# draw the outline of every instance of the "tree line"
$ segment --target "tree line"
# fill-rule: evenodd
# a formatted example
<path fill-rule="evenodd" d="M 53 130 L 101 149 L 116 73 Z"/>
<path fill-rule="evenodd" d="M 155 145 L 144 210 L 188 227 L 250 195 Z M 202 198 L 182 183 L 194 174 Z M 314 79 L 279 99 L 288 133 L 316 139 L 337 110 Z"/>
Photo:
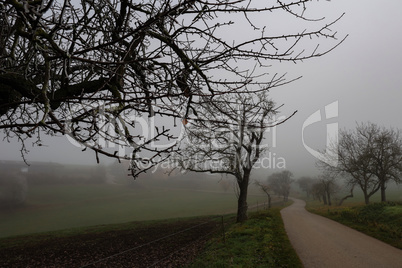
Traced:
<path fill-rule="evenodd" d="M 326 204 L 331 205 L 331 195 L 340 191 L 342 184 L 346 187 L 348 194 L 340 199 L 340 204 L 348 198 L 353 197 L 353 193 L 356 188 L 361 190 L 364 196 L 364 200 L 367 205 L 370 201 L 370 199 L 375 193 L 380 192 L 382 202 L 386 202 L 386 190 L 389 183 L 392 182 L 398 184 L 402 182 L 402 136 L 399 129 L 389 128 L 379 126 L 373 123 L 368 122 L 358 124 L 354 130 L 341 130 L 339 134 L 339 142 L 334 142 L 327 150 L 332 152 L 326 155 L 332 159 L 324 159 L 317 162 L 317 166 L 321 169 L 322 174 L 316 178 L 306 177 L 302 177 L 297 181 L 300 187 L 306 194 L 324 202 Z M 337 165 L 328 164 L 337 162 Z"/>

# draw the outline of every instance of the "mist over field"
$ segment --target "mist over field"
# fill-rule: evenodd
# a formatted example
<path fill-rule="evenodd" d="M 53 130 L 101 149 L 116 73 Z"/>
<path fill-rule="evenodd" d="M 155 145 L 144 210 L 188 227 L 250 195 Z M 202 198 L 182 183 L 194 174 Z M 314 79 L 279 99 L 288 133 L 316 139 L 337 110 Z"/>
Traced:
<path fill-rule="evenodd" d="M 232 178 L 199 174 L 177 174 L 168 176 L 167 170 L 160 170 L 146 175 L 136 180 L 127 175 L 127 168 L 124 164 L 114 163 L 110 165 L 87 166 L 81 165 L 65 165 L 56 163 L 34 162 L 29 168 L 23 162 L 11 161 L 0 161 L 0 168 L 2 172 L 0 179 L 0 237 L 94 225 L 160 219 L 205 215 L 218 215 L 236 212 L 236 197 Z M 257 189 L 251 185 L 249 200 L 250 206 L 266 202 L 266 196 Z"/>
<path fill-rule="evenodd" d="M 113 163 L 109 165 L 72 165 L 47 162 L 34 162 L 28 168 L 25 163 L 18 161 L 0 161 L 0 168 L 2 172 L 0 179 L 0 237 L 104 224 L 205 215 L 218 215 L 236 212 L 236 199 L 234 179 L 226 176 L 216 176 L 200 173 L 180 173 L 168 174 L 168 170 L 157 169 L 154 173 L 150 172 L 136 180 L 127 175 L 127 163 Z M 266 195 L 255 185 L 251 183 L 248 202 L 252 211 L 257 204 L 260 210 L 267 201 Z M 402 201 L 401 186 L 390 184 L 387 191 L 389 200 Z M 303 190 L 299 188 L 297 183 L 292 183 L 292 194 L 301 197 L 305 196 Z M 259 175 L 258 169 L 253 178 L 265 182 L 268 175 Z M 352 202 L 363 199 L 361 193 L 357 191 Z M 379 201 L 379 193 L 372 198 L 372 202 Z M 345 190 L 339 192 L 335 199 L 347 193 Z M 274 196 L 274 202 L 280 201 L 281 197 Z"/>

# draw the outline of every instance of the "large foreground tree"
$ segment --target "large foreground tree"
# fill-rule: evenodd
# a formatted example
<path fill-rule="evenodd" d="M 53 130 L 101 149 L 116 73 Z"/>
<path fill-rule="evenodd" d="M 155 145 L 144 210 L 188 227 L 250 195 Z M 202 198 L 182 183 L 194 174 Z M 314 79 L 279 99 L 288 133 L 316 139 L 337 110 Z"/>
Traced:
<path fill-rule="evenodd" d="M 161 117 L 173 118 L 171 125 L 176 126 L 175 118 L 187 119 L 194 104 L 200 101 L 213 101 L 214 96 L 234 92 L 257 91 L 289 82 L 283 75 L 268 74 L 266 69 L 272 61 L 300 61 L 325 54 L 341 43 L 330 28 L 339 18 L 332 21 L 319 20 L 311 21 L 304 15 L 310 1 L 304 0 L 288 1 L 219 1 L 173 0 L 142 1 L 88 0 L 74 1 L 68 0 L 10 1 L 0 0 L 0 128 L 4 131 L 6 138 L 18 138 L 22 145 L 21 152 L 25 155 L 24 141 L 32 137 L 40 146 L 43 135 L 67 135 L 84 149 L 91 148 L 98 155 L 132 160 L 132 175 L 137 175 L 168 156 L 178 146 L 171 141 L 174 137 L 168 126 L 162 123 Z M 293 21 L 308 22 L 305 26 L 298 22 L 291 31 L 270 35 L 264 19 L 280 11 Z M 336 40 L 330 46 L 318 47 L 321 38 Z M 263 15 L 264 20 L 254 19 Z"/>
<path fill-rule="evenodd" d="M 237 222 L 244 222 L 247 218 L 247 196 L 251 173 L 253 168 L 258 162 L 268 148 L 268 144 L 263 144 L 264 135 L 267 129 L 276 125 L 274 121 L 274 116 L 277 112 L 277 109 L 272 101 L 268 99 L 267 91 L 256 94 L 258 96 L 235 94 L 231 99 L 229 95 L 218 97 L 212 104 L 208 102 L 201 106 L 197 107 L 198 118 L 191 120 L 186 128 L 186 134 L 182 149 L 176 159 L 180 168 L 187 171 L 200 172 L 208 172 L 214 174 L 223 174 L 233 176 L 237 182 L 238 196 Z"/>

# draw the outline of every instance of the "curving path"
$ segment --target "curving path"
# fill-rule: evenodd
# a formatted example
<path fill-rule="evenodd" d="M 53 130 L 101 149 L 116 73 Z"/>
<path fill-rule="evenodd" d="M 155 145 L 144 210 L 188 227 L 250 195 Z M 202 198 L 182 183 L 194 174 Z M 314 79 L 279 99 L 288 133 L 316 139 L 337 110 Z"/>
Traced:
<path fill-rule="evenodd" d="M 371 267 L 376 268 L 402 268 L 402 250 L 398 249 L 350 228 L 321 216 L 310 213 L 305 210 L 305 202 L 298 199 L 293 199 L 294 203 L 281 211 L 282 216 L 287 234 L 293 246 L 300 258 L 305 268 L 323 268 L 338 267 L 347 268 L 351 267 L 356 268 L 367 268 Z"/>

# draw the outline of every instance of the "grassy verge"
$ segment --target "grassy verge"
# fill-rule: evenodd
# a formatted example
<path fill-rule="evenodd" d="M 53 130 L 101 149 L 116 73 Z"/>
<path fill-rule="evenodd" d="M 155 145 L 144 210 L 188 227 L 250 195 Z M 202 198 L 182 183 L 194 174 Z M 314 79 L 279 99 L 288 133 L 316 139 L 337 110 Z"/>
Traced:
<path fill-rule="evenodd" d="M 252 213 L 251 212 L 249 220 L 241 224 L 237 223 L 230 226 L 226 231 L 226 235 L 224 240 L 223 236 L 214 238 L 208 243 L 205 249 L 189 267 L 302 267 L 301 263 L 290 243 L 287 237 L 280 213 L 280 208 L 273 208 L 273 209 Z"/>
<path fill-rule="evenodd" d="M 374 203 L 367 205 L 353 205 L 337 207 L 318 206 L 310 203 L 308 203 L 307 209 L 311 212 L 324 216 L 348 226 L 385 242 L 402 250 L 402 202 L 387 202 L 385 203 Z"/>

